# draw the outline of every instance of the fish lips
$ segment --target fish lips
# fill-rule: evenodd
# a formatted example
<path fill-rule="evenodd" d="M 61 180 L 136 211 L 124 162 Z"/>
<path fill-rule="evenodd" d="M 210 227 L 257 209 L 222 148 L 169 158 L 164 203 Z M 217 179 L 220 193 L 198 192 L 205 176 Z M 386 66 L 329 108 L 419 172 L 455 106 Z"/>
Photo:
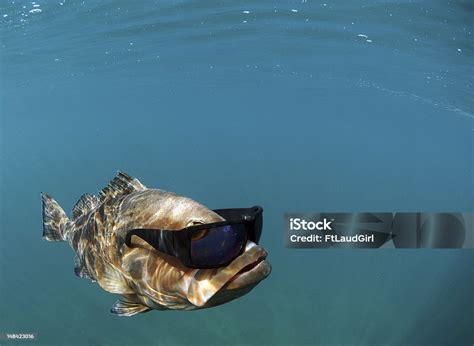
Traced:
<path fill-rule="evenodd" d="M 270 264 L 266 261 L 267 253 L 264 249 L 252 242 L 248 240 L 244 253 L 238 257 L 227 266 L 222 268 L 214 269 L 198 269 L 194 271 L 194 275 L 189 284 L 187 295 L 188 301 L 197 307 L 202 307 L 215 295 L 220 291 L 242 290 L 247 287 L 250 289 L 270 274 L 271 270 Z M 234 299 L 246 293 L 245 292 L 237 296 L 231 297 L 226 301 Z"/>
<path fill-rule="evenodd" d="M 243 268 L 228 281 L 224 288 L 227 290 L 240 289 L 246 287 L 250 285 L 255 284 L 267 277 L 271 272 L 271 266 L 269 262 L 264 259 L 267 257 L 260 257 L 257 261 L 250 264 Z"/>

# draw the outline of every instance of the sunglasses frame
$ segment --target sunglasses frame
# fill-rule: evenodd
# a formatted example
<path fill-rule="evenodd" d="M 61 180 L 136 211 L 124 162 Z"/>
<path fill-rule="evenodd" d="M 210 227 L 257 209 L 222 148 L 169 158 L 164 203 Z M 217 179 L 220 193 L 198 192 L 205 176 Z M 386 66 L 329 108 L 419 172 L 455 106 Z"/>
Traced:
<path fill-rule="evenodd" d="M 226 266 L 243 253 L 248 239 L 258 244 L 263 226 L 263 208 L 260 206 L 255 206 L 251 208 L 240 208 L 220 209 L 212 210 L 216 213 L 227 220 L 213 223 L 191 226 L 178 230 L 146 229 L 133 229 L 127 232 L 125 240 L 126 245 L 131 247 L 132 236 L 138 236 L 149 244 L 158 251 L 177 258 L 187 267 L 205 269 L 222 267 Z M 217 265 L 196 265 L 193 260 L 191 254 L 191 250 L 192 238 L 194 234 L 202 230 L 221 227 L 236 224 L 241 224 L 245 226 L 245 239 L 237 255 L 227 262 Z M 256 227 L 260 228 L 257 231 Z"/>

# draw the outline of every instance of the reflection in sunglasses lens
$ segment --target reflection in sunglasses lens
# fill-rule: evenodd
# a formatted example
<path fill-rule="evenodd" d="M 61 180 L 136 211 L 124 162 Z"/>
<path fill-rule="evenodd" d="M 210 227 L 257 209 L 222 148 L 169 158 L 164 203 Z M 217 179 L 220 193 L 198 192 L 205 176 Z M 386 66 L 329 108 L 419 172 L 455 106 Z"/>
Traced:
<path fill-rule="evenodd" d="M 199 231 L 193 234 L 191 242 L 191 259 L 196 266 L 216 266 L 228 263 L 238 255 L 245 244 L 246 238 L 246 234 L 245 225 L 241 224 L 233 224 L 204 230 L 204 232 Z"/>

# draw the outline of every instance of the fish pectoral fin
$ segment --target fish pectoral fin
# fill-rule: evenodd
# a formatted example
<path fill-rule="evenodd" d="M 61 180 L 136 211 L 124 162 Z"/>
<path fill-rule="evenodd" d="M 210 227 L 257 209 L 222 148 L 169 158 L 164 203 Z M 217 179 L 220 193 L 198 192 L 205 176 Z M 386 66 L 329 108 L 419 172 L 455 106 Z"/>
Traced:
<path fill-rule="evenodd" d="M 109 265 L 104 272 L 101 278 L 98 278 L 98 282 L 101 287 L 105 290 L 111 293 L 120 294 L 130 294 L 135 293 L 129 286 L 125 279 L 119 271 L 115 268 Z"/>
<path fill-rule="evenodd" d="M 111 313 L 112 313 L 119 316 L 132 316 L 136 314 L 148 311 L 150 308 L 146 306 L 139 303 L 134 302 L 130 300 L 125 297 L 120 298 L 122 299 L 117 300 L 114 304 L 111 309 Z"/>

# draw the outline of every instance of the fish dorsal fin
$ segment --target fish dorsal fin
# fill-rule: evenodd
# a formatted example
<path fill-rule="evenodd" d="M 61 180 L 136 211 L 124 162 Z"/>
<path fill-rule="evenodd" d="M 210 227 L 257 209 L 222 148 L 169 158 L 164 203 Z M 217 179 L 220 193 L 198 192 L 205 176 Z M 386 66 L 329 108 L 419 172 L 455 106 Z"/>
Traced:
<path fill-rule="evenodd" d="M 98 206 L 99 202 L 98 198 L 90 194 L 87 193 L 82 195 L 74 207 L 72 212 L 73 216 L 73 219 L 76 219 L 81 216 L 96 208 Z"/>
<path fill-rule="evenodd" d="M 142 191 L 147 188 L 137 179 L 132 177 L 127 174 L 122 172 L 118 172 L 117 174 L 110 182 L 99 194 L 99 198 L 100 202 L 102 202 L 121 196 L 129 194 L 136 191 Z"/>
<path fill-rule="evenodd" d="M 149 311 L 150 309 L 149 307 L 133 301 L 127 297 L 123 296 L 122 297 L 122 298 L 116 301 L 114 305 L 112 306 L 111 311 L 112 313 L 117 315 L 120 316 L 132 316 L 139 313 Z"/>

